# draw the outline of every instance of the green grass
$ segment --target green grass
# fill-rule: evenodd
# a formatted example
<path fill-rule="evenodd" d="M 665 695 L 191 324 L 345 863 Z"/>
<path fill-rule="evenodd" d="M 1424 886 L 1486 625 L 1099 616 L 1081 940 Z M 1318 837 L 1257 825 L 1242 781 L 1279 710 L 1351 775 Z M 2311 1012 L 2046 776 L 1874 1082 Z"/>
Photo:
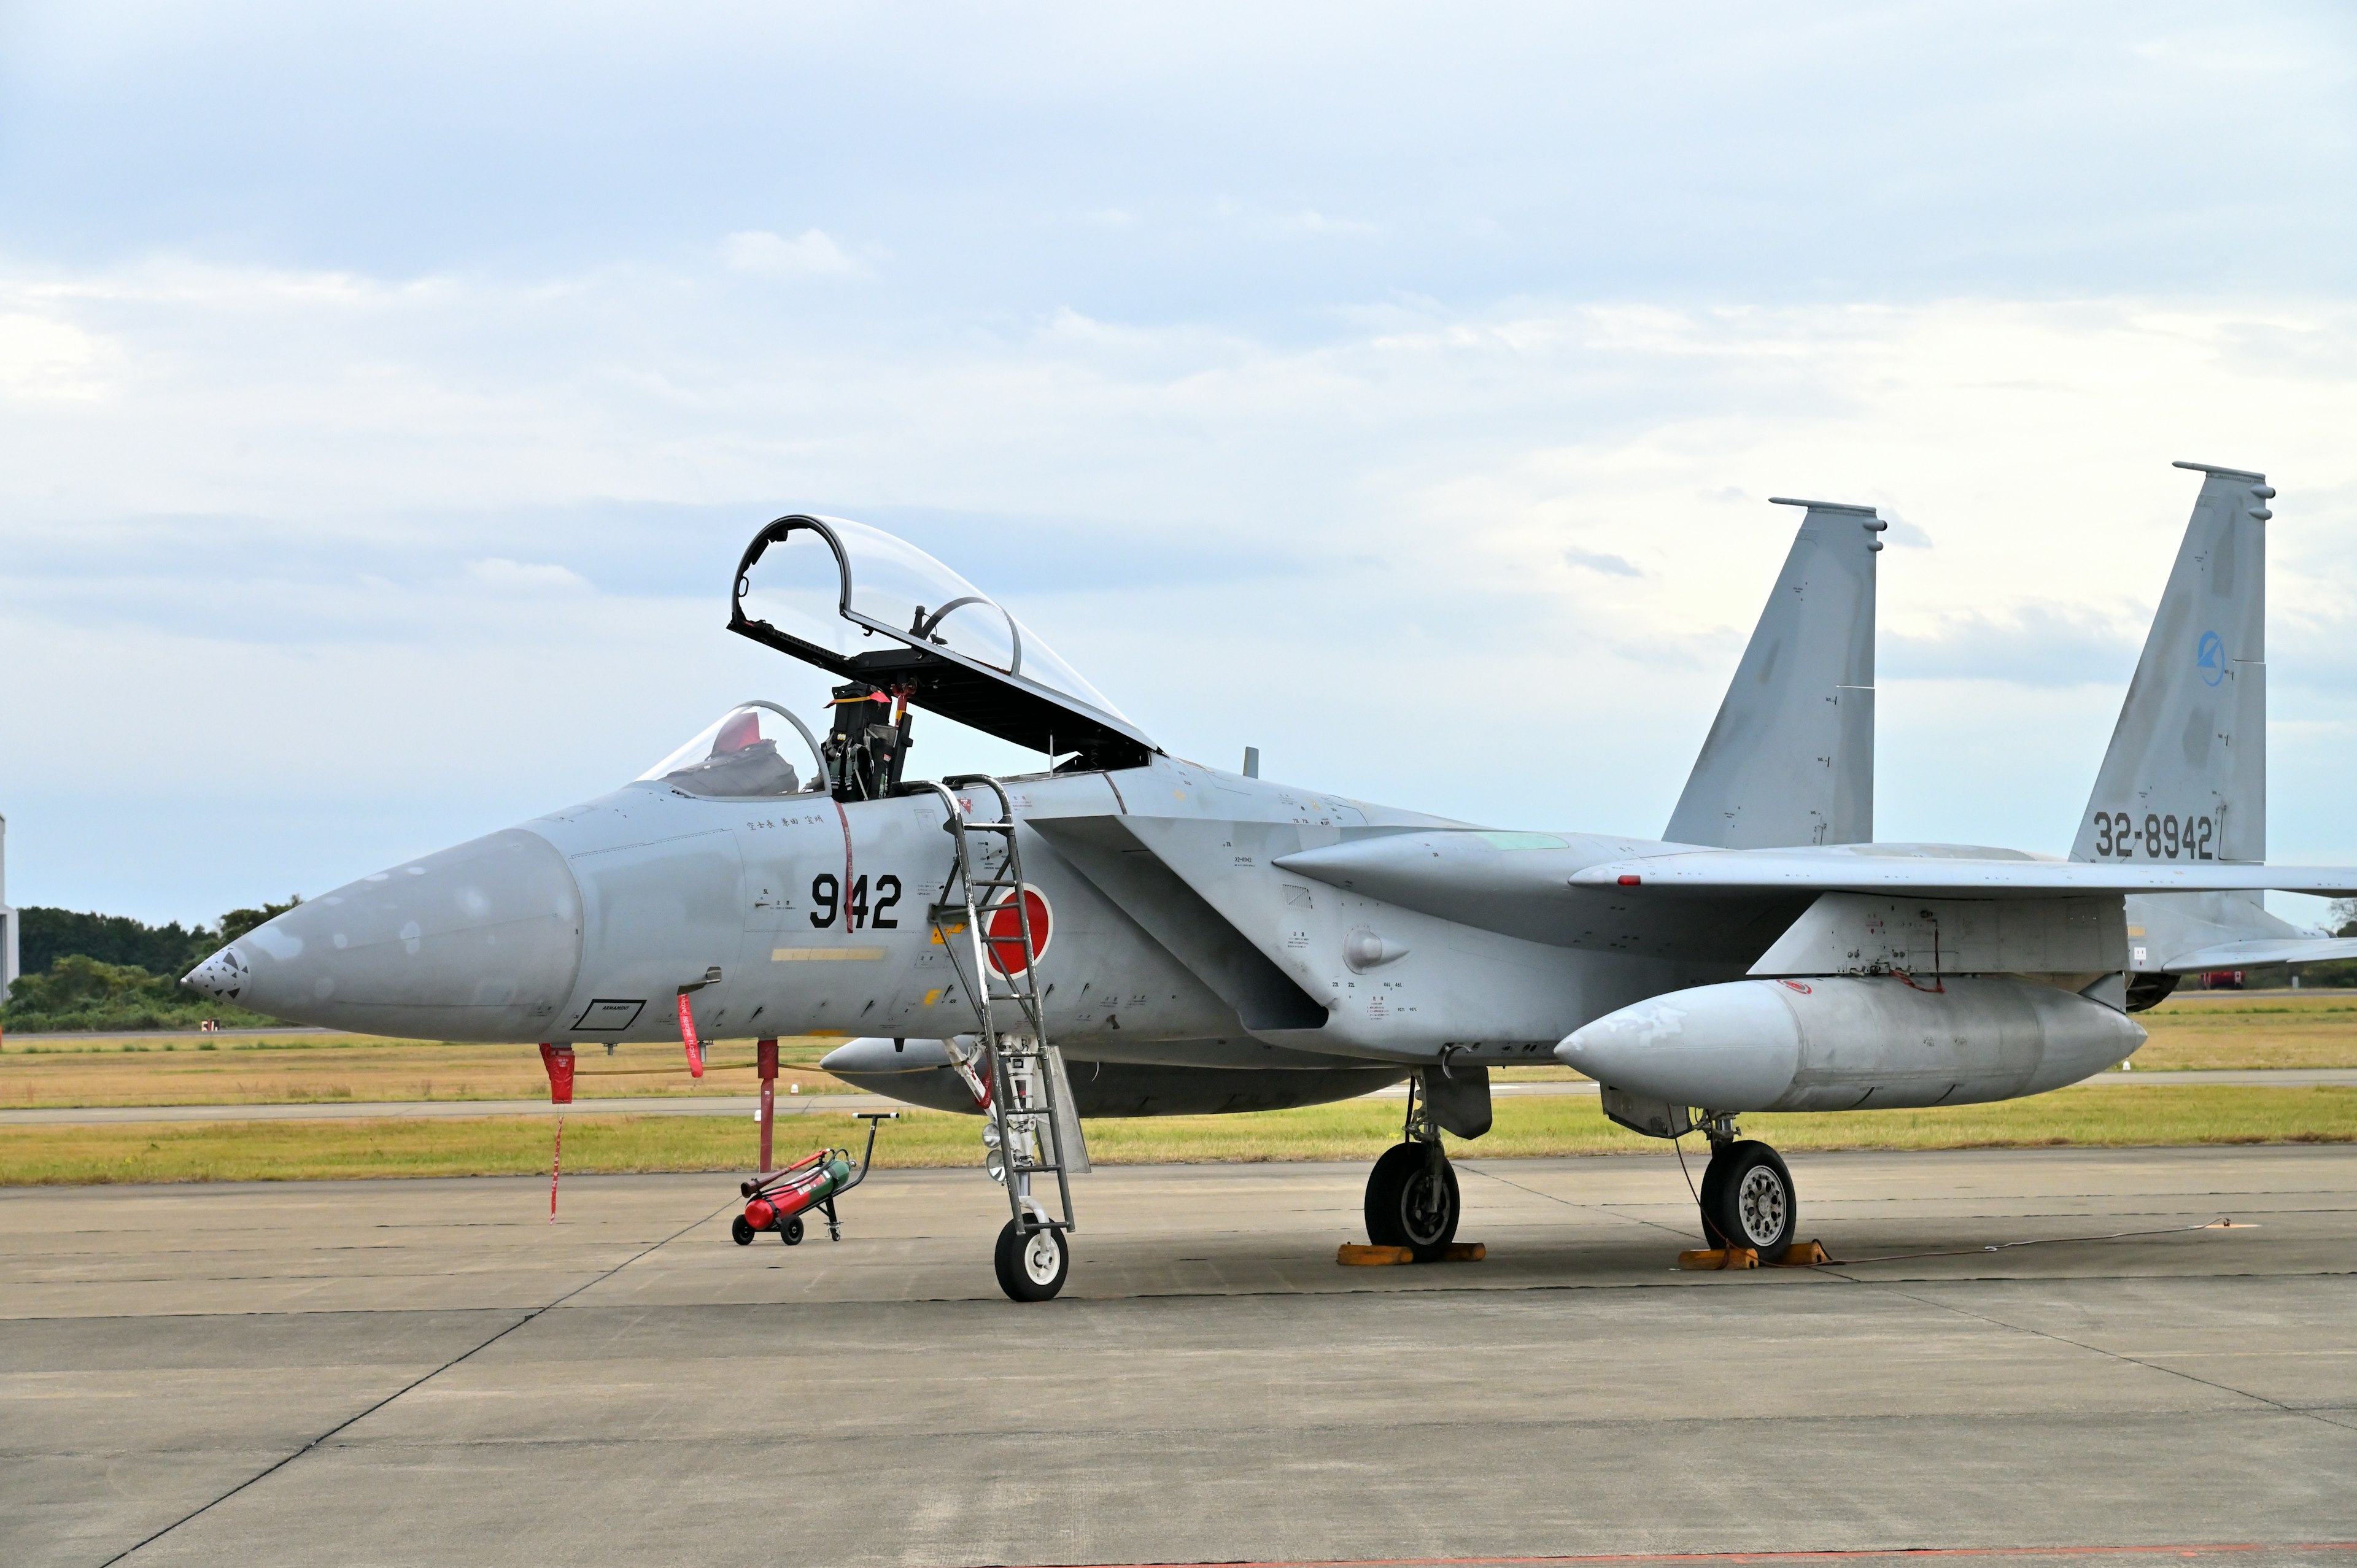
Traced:
<path fill-rule="evenodd" d="M 536 1174 L 547 1171 L 554 1123 L 543 1118 L 484 1118 L 22 1126 L 0 1134 L 0 1186 Z M 1949 1109 L 1748 1116 L 1744 1130 L 1785 1150 L 2159 1145 L 2357 1142 L 2357 1088 L 2143 1087 L 2122 1083 L 2075 1088 L 2026 1101 Z M 1103 1120 L 1087 1124 L 1092 1154 L 1101 1165 L 1371 1159 L 1398 1137 L 1398 1104 L 1352 1103 L 1239 1116 Z M 753 1165 L 755 1132 L 748 1118 L 598 1115 L 588 1112 L 565 1119 L 565 1167 L 571 1172 L 746 1171 Z M 1669 1145 L 1614 1127 L 1582 1096 L 1500 1101 L 1493 1133 L 1471 1144 L 1450 1140 L 1451 1152 L 1469 1158 L 1668 1152 Z M 915 1111 L 885 1127 L 878 1143 L 878 1168 L 978 1165 L 979 1121 Z M 787 1161 L 822 1142 L 851 1143 L 865 1128 L 846 1115 L 802 1117 L 780 1125 L 778 1153 Z"/>

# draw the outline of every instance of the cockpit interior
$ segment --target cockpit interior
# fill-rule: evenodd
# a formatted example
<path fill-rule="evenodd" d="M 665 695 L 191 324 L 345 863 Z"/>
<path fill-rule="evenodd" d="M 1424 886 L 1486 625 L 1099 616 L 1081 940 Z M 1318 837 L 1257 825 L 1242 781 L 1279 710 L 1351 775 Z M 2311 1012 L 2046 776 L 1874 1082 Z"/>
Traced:
<path fill-rule="evenodd" d="M 825 792 L 841 800 L 879 800 L 899 792 L 911 742 L 912 709 L 925 709 L 1052 757 L 1056 772 L 1135 767 L 1160 749 L 1011 612 L 931 555 L 890 533 L 846 520 L 795 514 L 768 524 L 747 548 L 733 582 L 730 629 L 838 677 L 823 737 L 784 706 L 766 701 L 740 703 L 640 778 L 703 798 L 753 799 Z"/>

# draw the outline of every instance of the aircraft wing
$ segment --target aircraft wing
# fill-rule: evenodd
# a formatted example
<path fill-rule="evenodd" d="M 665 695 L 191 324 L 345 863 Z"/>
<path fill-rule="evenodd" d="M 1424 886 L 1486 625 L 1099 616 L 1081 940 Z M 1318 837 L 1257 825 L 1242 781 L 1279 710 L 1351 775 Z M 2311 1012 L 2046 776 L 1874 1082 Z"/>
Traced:
<path fill-rule="evenodd" d="M 2299 963 L 2357 958 L 2357 938 L 2292 938 L 2254 940 L 2225 942 L 2185 953 L 2170 955 L 2162 968 L 2172 972 L 2195 972 L 2279 963 Z"/>
<path fill-rule="evenodd" d="M 1975 900 L 2060 900 L 2107 896 L 2276 889 L 2343 897 L 2357 889 L 2357 867 L 2273 867 L 2259 864 L 2072 863 L 1975 846 L 1886 844 L 1741 850 L 1700 849 L 1600 836 L 1454 830 L 1377 834 L 1273 858 L 1281 870 L 1422 912 L 1538 942 L 1656 956 L 1753 961 L 1824 893 L 1840 893 Z M 2212 936 L 2185 945 L 2205 950 L 2220 945 Z M 2164 967 L 2180 970 L 2191 962 L 2170 958 Z M 2306 957 L 2338 956 L 2311 946 Z"/>
<path fill-rule="evenodd" d="M 1645 856 L 1588 865 L 1570 875 L 1569 886 L 1583 888 L 1641 888 L 1686 894 L 1754 894 L 1765 892 L 1904 893 L 1926 897 L 2028 898 L 2130 894 L 2272 890 L 2344 897 L 2357 891 L 2357 868 L 2276 866 L 2239 863 L 2091 863 L 1958 854 L 1945 846 L 1844 848 L 1705 852 Z"/>

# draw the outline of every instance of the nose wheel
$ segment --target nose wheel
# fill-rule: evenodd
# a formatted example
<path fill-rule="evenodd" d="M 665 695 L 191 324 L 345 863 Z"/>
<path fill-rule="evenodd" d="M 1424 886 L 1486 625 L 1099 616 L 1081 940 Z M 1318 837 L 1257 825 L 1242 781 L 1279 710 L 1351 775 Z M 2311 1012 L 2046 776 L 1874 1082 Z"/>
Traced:
<path fill-rule="evenodd" d="M 1042 1228 L 1026 1232 L 1020 1222 L 1010 1219 L 1001 1231 L 995 1251 L 994 1261 L 998 1281 L 1006 1296 L 1020 1303 L 1049 1300 L 1060 1293 L 1069 1272 L 1071 1254 L 1065 1233 L 1060 1229 Z"/>
<path fill-rule="evenodd" d="M 1759 1141 L 1742 1140 L 1716 1144 L 1698 1193 L 1706 1244 L 1713 1248 L 1749 1248 L 1766 1260 L 1779 1259 L 1792 1241 L 1797 1222 L 1796 1191 L 1788 1168 L 1773 1148 Z"/>

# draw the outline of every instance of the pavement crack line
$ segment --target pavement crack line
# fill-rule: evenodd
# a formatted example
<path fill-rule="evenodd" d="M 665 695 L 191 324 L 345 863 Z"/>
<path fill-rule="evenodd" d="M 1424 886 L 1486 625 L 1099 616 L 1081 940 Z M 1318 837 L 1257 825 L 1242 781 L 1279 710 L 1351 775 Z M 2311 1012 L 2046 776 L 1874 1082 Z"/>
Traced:
<path fill-rule="evenodd" d="M 1523 1192 L 1569 1207 L 1645 1226 L 1692 1240 L 1689 1232 L 1684 1229 L 1641 1216 L 1618 1212 L 1618 1206 L 1585 1204 L 1524 1186 L 1469 1161 L 1458 1161 L 1458 1167 Z"/>
<path fill-rule="evenodd" d="M 1822 1267 L 1816 1271 L 1868 1289 L 1883 1290 L 1956 1316 L 2077 1348 L 2120 1363 L 2139 1367 L 2256 1402 L 2292 1415 L 2316 1420 L 2324 1424 L 2346 1430 L 2344 1423 L 2333 1420 L 2324 1412 L 2290 1405 L 2266 1396 L 2030 1326 L 2018 1324 L 1939 1300 L 1897 1286 L 1859 1280 L 1831 1268 Z"/>
<path fill-rule="evenodd" d="M 1875 1290 L 1884 1290 L 1942 1310 L 2008 1330 L 2031 1335 L 2121 1362 L 2158 1372 L 2269 1406 L 2286 1413 L 2306 1417 L 2345 1431 L 2348 1426 L 2322 1412 L 2300 1408 L 2246 1391 L 2033 1327 L 2008 1322 L 1915 1294 L 1895 1285 L 1863 1280 L 1839 1272 L 1843 1264 L 1818 1265 L 1807 1271 Z M 1462 1167 L 1522 1191 L 1574 1208 L 1590 1208 L 1513 1182 L 1466 1161 Z M 1673 1229 L 1659 1222 L 1631 1215 L 1641 1223 L 1666 1230 Z M 2208 1225 L 2186 1227 L 2188 1230 L 2210 1229 Z M 2062 1240 L 2101 1240 L 2074 1238 Z"/>
<path fill-rule="evenodd" d="M 484 1339 L 336 1424 L 253 1476 L 106 1560 L 100 1568 L 110 1568 L 284 1468 L 363 1420 L 568 1301 L 608 1279 L 736 1206 L 733 1198 L 541 1306 L 532 1310 Z"/>

